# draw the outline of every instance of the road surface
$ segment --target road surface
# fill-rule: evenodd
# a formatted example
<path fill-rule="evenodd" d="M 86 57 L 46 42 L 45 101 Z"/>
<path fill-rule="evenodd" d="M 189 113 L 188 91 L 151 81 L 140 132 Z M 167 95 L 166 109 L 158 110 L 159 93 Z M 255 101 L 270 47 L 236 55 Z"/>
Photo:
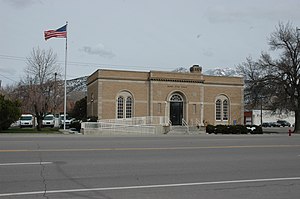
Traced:
<path fill-rule="evenodd" d="M 298 199 L 300 194 L 300 135 L 287 136 L 286 134 L 270 135 L 224 135 L 166 136 L 114 137 L 105 137 L 74 135 L 24 135 L 0 134 L 0 198 L 47 198 L 51 199 L 64 198 L 93 198 L 126 199 L 158 198 L 169 199 L 190 199 L 195 198 L 231 199 L 236 198 L 251 199 L 255 198 L 284 199 Z"/>

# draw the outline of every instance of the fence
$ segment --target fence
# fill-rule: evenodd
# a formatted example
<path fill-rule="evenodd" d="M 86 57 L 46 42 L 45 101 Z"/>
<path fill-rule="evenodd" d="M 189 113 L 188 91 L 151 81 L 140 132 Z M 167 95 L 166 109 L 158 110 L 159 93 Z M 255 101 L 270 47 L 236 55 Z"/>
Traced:
<path fill-rule="evenodd" d="M 128 118 L 114 119 L 110 119 L 100 120 L 97 122 L 111 123 L 129 125 L 168 125 L 169 121 L 170 120 L 166 117 L 162 116 L 147 116 L 143 117 L 138 117 Z"/>
<path fill-rule="evenodd" d="M 83 129 L 84 134 L 114 134 L 118 133 L 125 134 L 155 134 L 164 133 L 164 126 L 168 126 L 168 118 L 164 117 L 156 117 L 151 116 L 147 117 L 140 117 L 120 119 L 99 120 L 98 122 L 85 122 L 81 124 L 81 129 Z"/>

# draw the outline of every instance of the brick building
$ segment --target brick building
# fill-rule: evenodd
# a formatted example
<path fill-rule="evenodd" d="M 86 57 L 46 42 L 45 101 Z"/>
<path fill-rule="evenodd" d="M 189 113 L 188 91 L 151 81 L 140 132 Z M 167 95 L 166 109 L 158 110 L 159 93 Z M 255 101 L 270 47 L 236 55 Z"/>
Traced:
<path fill-rule="evenodd" d="M 189 125 L 224 124 L 243 124 L 244 117 L 243 102 L 243 78 L 239 77 L 230 77 L 208 76 L 202 74 L 202 68 L 197 65 L 190 67 L 190 73 L 169 72 L 155 71 L 145 72 L 114 70 L 98 70 L 88 77 L 87 84 L 87 112 L 88 116 L 96 116 L 100 119 L 112 119 L 151 116 L 166 116 L 172 123 L 172 125 L 181 125 L 184 119 Z"/>

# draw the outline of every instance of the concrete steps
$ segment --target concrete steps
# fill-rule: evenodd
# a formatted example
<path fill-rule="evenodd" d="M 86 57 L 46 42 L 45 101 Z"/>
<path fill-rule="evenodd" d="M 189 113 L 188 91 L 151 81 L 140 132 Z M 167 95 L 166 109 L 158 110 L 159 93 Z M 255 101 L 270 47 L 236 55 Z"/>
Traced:
<path fill-rule="evenodd" d="M 201 128 L 198 128 L 194 126 L 189 126 L 188 128 L 185 126 L 172 126 L 170 132 L 169 130 L 168 134 L 180 135 L 197 134 L 201 134 L 205 133 L 205 128 L 199 127 Z"/>

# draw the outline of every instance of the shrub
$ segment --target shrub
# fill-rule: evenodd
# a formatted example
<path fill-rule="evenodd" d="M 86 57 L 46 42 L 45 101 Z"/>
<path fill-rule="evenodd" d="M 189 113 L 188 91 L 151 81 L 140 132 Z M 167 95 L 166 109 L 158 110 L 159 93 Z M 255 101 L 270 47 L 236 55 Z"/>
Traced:
<path fill-rule="evenodd" d="M 239 132 L 236 126 L 234 125 L 230 125 L 230 134 L 239 134 Z"/>
<path fill-rule="evenodd" d="M 236 125 L 241 135 L 242 134 L 248 134 L 248 130 L 247 130 L 246 126 L 242 125 Z"/>
<path fill-rule="evenodd" d="M 218 134 L 228 134 L 228 130 L 227 126 L 223 125 L 217 125 L 216 128 L 215 133 Z"/>
<path fill-rule="evenodd" d="M 257 126 L 256 127 L 254 131 L 247 129 L 247 126 L 241 125 L 217 125 L 215 126 L 211 125 L 207 125 L 206 130 L 207 133 L 212 134 L 210 133 L 221 134 L 246 134 L 250 133 L 255 134 L 261 134 L 262 132 L 262 131 L 261 127 Z"/>
<path fill-rule="evenodd" d="M 74 121 L 70 124 L 70 128 L 74 128 L 79 132 L 81 128 L 81 124 L 80 121 Z"/>
<path fill-rule="evenodd" d="M 87 121 L 90 122 L 97 122 L 98 118 L 97 116 L 92 116 L 88 118 Z"/>
<path fill-rule="evenodd" d="M 215 126 L 213 125 L 207 125 L 206 128 L 206 133 L 213 134 L 211 133 L 215 133 Z"/>
<path fill-rule="evenodd" d="M 261 126 L 254 125 L 252 126 L 256 128 L 253 130 L 251 134 L 263 134 L 263 131 Z"/>
<path fill-rule="evenodd" d="M 247 128 L 245 126 L 241 125 L 230 125 L 230 133 L 233 134 L 247 134 L 248 132 L 247 133 Z"/>
<path fill-rule="evenodd" d="M 12 101 L 8 99 L 4 99 L 6 98 L 2 95 L 0 95 L 0 131 L 8 129 L 13 122 L 17 121 L 21 114 L 20 113 L 20 103 L 17 101 Z"/>

